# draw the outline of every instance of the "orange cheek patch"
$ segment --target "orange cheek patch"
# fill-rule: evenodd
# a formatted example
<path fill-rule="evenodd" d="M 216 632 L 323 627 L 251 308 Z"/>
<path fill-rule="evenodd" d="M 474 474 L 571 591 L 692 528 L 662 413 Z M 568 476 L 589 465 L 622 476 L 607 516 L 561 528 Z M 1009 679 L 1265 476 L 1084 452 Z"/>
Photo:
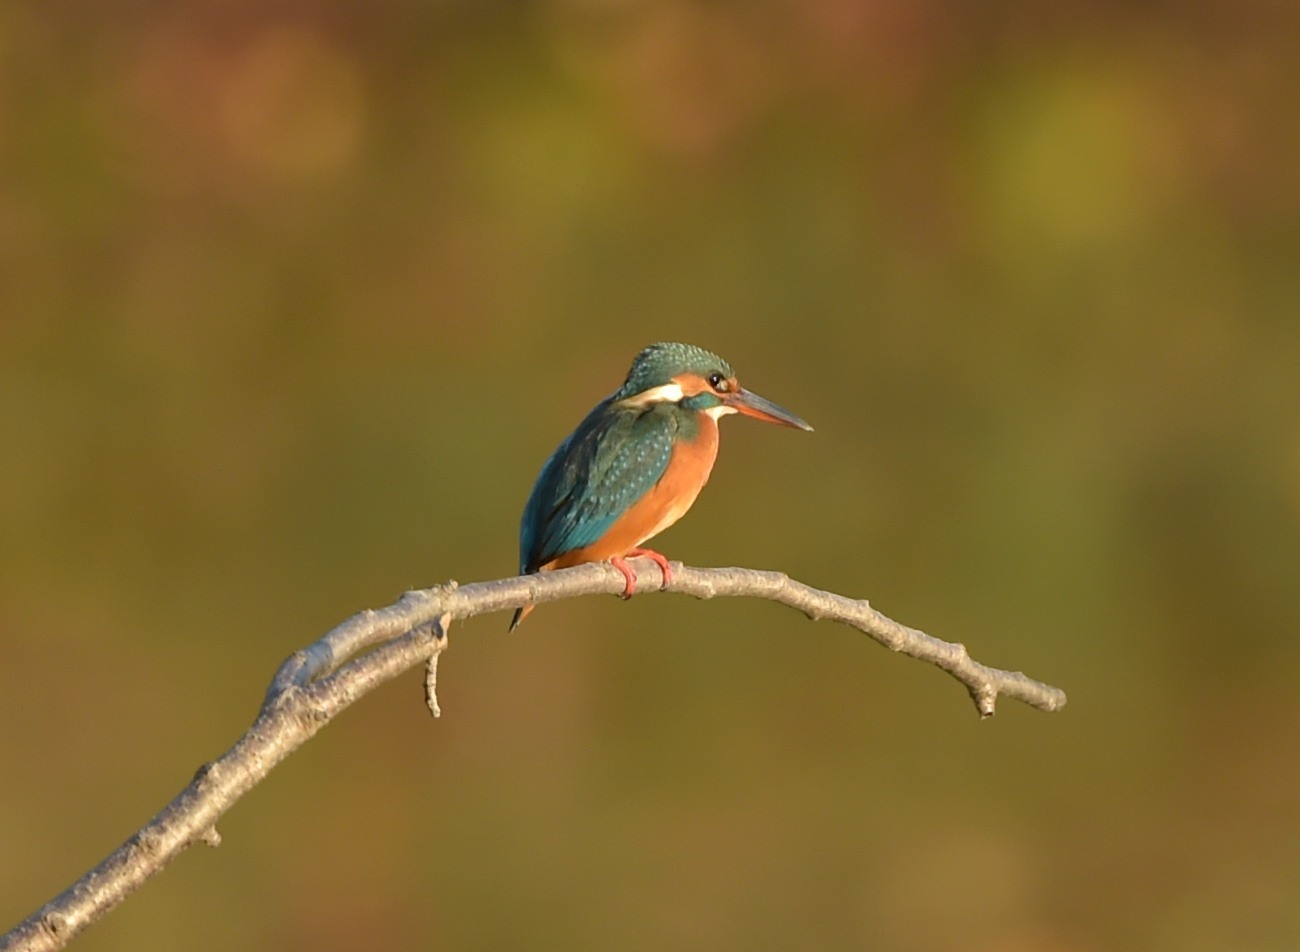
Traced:
<path fill-rule="evenodd" d="M 675 376 L 672 380 L 681 387 L 684 396 L 688 397 L 697 395 L 712 389 L 704 378 L 698 374 L 690 373 L 686 373 Z"/>

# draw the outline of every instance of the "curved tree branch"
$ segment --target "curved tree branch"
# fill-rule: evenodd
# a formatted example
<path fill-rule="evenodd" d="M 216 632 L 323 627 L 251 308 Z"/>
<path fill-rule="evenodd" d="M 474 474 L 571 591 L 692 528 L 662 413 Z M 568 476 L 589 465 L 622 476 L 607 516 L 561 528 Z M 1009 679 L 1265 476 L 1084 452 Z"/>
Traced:
<path fill-rule="evenodd" d="M 421 662 L 427 662 L 426 699 L 436 716 L 435 662 L 445 646 L 451 621 L 584 595 L 621 593 L 624 577 L 608 563 L 594 563 L 542 574 L 408 592 L 392 606 L 360 612 L 289 658 L 274 676 L 258 716 L 246 734 L 220 758 L 201 767 L 191 782 L 165 809 L 81 879 L 0 938 L 0 952 L 57 950 L 119 903 L 193 843 L 219 844 L 216 821 L 279 763 L 355 700 Z M 827 619 L 854 627 L 891 649 L 937 666 L 965 685 L 982 717 L 993 715 L 997 696 L 1004 695 L 1045 711 L 1057 711 L 1066 704 L 1065 692 L 1022 675 L 976 663 L 962 645 L 946 642 L 895 622 L 871 608 L 868 602 L 809 587 L 781 573 L 740 568 L 696 568 L 673 563 L 670 590 L 704 599 L 720 596 L 746 596 L 770 599 L 795 608 L 814 620 Z M 659 568 L 650 559 L 638 558 L 627 563 L 649 587 L 662 581 Z"/>

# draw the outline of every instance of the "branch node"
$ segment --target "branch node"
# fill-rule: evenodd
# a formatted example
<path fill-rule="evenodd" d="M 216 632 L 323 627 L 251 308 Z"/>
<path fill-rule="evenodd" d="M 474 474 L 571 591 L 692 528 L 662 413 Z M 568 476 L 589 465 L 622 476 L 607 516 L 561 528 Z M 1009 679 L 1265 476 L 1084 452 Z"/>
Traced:
<path fill-rule="evenodd" d="M 288 707 L 297 701 L 303 689 L 297 684 L 290 683 L 285 685 L 268 698 L 265 707 L 270 710 L 281 710 Z"/>
<path fill-rule="evenodd" d="M 314 691 L 294 691 L 294 698 L 295 702 L 291 715 L 310 736 L 331 719 L 331 713 L 324 707 L 318 692 Z"/>
<path fill-rule="evenodd" d="M 52 911 L 42 916 L 39 927 L 61 943 L 64 941 L 64 936 L 69 930 L 69 922 L 64 915 L 56 911 Z"/>
<path fill-rule="evenodd" d="M 141 852 L 152 855 L 158 852 L 162 846 L 162 839 L 155 830 L 147 827 L 136 834 L 134 838 L 136 846 Z"/>
<path fill-rule="evenodd" d="M 210 847 L 215 848 L 220 846 L 222 842 L 222 837 L 215 825 L 208 827 L 201 832 L 198 837 L 201 842 Z"/>

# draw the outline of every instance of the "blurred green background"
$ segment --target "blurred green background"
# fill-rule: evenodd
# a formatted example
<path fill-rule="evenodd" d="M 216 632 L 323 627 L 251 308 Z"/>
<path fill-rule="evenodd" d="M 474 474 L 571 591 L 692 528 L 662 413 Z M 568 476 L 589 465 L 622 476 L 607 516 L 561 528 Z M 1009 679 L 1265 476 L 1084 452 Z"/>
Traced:
<path fill-rule="evenodd" d="M 512 636 L 504 614 L 457 626 L 441 670 L 442 721 L 428 718 L 415 671 L 349 710 L 227 815 L 220 850 L 194 849 L 75 944 L 93 949 L 836 949 L 1055 952 L 1300 949 L 1300 608 L 1300 64 L 1297 8 L 1265 3 L 1061 5 L 829 0 L 721 4 L 556 2 L 113 4 L 9 2 L 0 9 L 0 928 L 18 921 L 117 845 L 244 731 L 278 662 L 357 609 L 390 603 L 407 587 L 512 574 L 518 513 L 541 461 L 649 341 L 682 338 L 726 355 L 747 385 L 812 421 L 812 436 L 729 419 L 711 486 L 661 548 L 688 563 L 779 568 L 1068 690 L 1070 707 L 1048 716 L 1008 701 L 981 723 L 959 684 L 851 633 L 763 602 L 592 598 L 543 608 Z"/>

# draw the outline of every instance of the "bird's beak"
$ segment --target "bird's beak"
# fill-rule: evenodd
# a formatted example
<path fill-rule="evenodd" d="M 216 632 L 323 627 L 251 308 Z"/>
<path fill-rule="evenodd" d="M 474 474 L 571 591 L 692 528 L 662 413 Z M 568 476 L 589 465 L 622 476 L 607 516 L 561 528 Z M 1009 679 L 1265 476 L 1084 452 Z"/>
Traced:
<path fill-rule="evenodd" d="M 812 431 L 813 427 L 798 417 L 779 406 L 752 392 L 740 388 L 723 397 L 724 403 L 738 412 L 763 421 L 801 429 L 807 431 Z"/>

